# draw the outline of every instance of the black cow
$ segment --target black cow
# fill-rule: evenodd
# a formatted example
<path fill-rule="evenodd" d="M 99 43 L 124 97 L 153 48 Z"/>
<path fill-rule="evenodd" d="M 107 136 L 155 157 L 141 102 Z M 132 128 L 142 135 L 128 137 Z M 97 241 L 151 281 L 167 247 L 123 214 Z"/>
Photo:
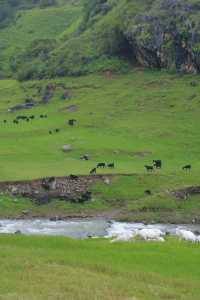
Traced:
<path fill-rule="evenodd" d="M 151 172 L 155 169 L 153 168 L 155 167 L 146 165 L 144 166 L 148 172 Z"/>
<path fill-rule="evenodd" d="M 50 129 L 49 134 L 52 135 L 52 131 Z"/>
<path fill-rule="evenodd" d="M 70 119 L 68 122 L 68 123 L 70 126 L 74 126 L 77 121 L 74 119 Z"/>
<path fill-rule="evenodd" d="M 89 159 L 89 155 L 86 154 L 80 157 L 81 160 L 84 160 L 88 161 Z"/>
<path fill-rule="evenodd" d="M 144 194 L 145 192 L 145 194 L 150 196 L 152 194 L 151 190 L 145 190 Z"/>
<path fill-rule="evenodd" d="M 42 114 L 41 113 L 40 118 L 47 118 L 47 115 L 45 114 L 46 115 Z"/>
<path fill-rule="evenodd" d="M 181 169 L 188 171 L 190 171 L 192 167 L 191 165 L 186 165 Z"/>
<path fill-rule="evenodd" d="M 56 134 L 57 133 L 60 132 L 60 129 L 55 129 Z"/>
<path fill-rule="evenodd" d="M 114 163 L 108 163 L 107 166 L 109 168 L 114 168 L 115 167 Z"/>
<path fill-rule="evenodd" d="M 96 168 L 93 168 L 90 172 L 91 175 L 96 174 Z"/>
<path fill-rule="evenodd" d="M 79 198 L 79 203 L 83 203 L 87 201 L 91 200 L 92 196 L 92 193 L 88 191 L 87 191 L 81 195 L 81 198 Z"/>
<path fill-rule="evenodd" d="M 161 169 L 162 167 L 162 161 L 160 160 L 153 160 L 153 164 L 157 169 Z"/>
<path fill-rule="evenodd" d="M 27 116 L 19 115 L 21 116 L 17 116 L 16 119 L 19 120 L 26 120 L 27 118 Z"/>
<path fill-rule="evenodd" d="M 106 166 L 106 164 L 104 163 L 98 163 L 97 166 L 97 168 L 105 168 Z"/>
<path fill-rule="evenodd" d="M 53 175 L 52 177 L 47 178 L 47 181 L 50 183 L 54 182 L 56 179 Z"/>
<path fill-rule="evenodd" d="M 77 181 L 78 180 L 78 176 L 76 175 L 71 174 L 69 177 L 72 181 L 73 180 Z"/>

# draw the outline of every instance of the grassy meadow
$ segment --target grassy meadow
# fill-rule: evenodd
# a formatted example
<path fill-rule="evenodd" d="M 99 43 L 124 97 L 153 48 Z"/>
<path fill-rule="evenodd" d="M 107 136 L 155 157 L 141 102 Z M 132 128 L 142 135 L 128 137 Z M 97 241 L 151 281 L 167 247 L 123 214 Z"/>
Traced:
<path fill-rule="evenodd" d="M 1 195 L 0 208 L 0 216 L 19 216 L 23 210 L 29 209 L 32 215 L 49 216 L 52 211 L 60 215 L 80 214 L 91 215 L 97 212 L 106 212 L 114 211 L 120 219 L 148 220 L 163 221 L 190 222 L 194 219 L 199 220 L 200 205 L 198 195 L 184 201 L 177 200 L 172 195 L 170 191 L 192 185 L 199 185 L 199 177 L 200 163 L 199 156 L 200 142 L 198 138 L 200 129 L 199 117 L 200 103 L 199 95 L 200 89 L 200 81 L 198 77 L 189 75 L 182 76 L 164 72 L 136 70 L 125 75 L 114 74 L 110 80 L 103 74 L 73 78 L 20 82 L 13 80 L 0 80 L 0 137 L 1 141 L 0 154 L 0 181 L 19 180 L 38 178 L 49 176 L 63 176 L 71 174 L 87 174 L 99 162 L 115 162 L 115 169 L 99 169 L 98 173 L 130 174 L 130 176 L 118 176 L 108 185 L 98 184 L 92 188 L 93 194 L 93 201 L 83 205 L 79 205 L 55 201 L 44 207 L 35 207 L 32 202 L 18 199 L 10 199 Z M 53 91 L 53 95 L 48 104 L 39 104 L 29 110 L 25 110 L 14 113 L 8 112 L 8 108 L 24 102 L 26 98 L 30 97 L 39 103 L 44 95 L 46 86 L 51 83 L 57 84 L 57 88 Z M 147 175 L 144 165 L 151 164 L 153 159 L 163 159 L 163 169 Z M 34 115 L 35 119 L 29 122 L 20 121 L 18 125 L 13 123 L 17 115 Z M 73 151 L 66 153 L 62 152 L 62 146 L 66 144 L 72 145 Z M 192 172 L 184 172 L 181 167 L 186 164 L 192 164 Z M 77 125 L 71 128 L 67 123 L 69 119 L 77 119 Z M 82 154 L 90 154 L 90 161 L 84 161 L 79 159 Z M 148 196 L 143 193 L 148 189 L 152 190 L 152 195 Z M 63 94 L 67 91 L 70 97 L 63 101 Z M 39 114 L 47 114 L 49 118 L 41 119 Z M 195 88 L 191 84 L 192 80 L 196 82 Z M 56 128 L 60 129 L 59 133 L 54 132 Z M 49 134 L 49 129 L 53 131 L 52 135 Z M 64 88 L 58 85 L 64 84 Z M 2 122 L 7 119 L 7 123 Z"/>
<path fill-rule="evenodd" d="M 80 174 L 88 174 L 90 169 L 95 166 L 97 162 L 115 162 L 116 166 L 115 173 L 130 173 L 144 174 L 144 164 L 151 164 L 152 159 L 163 159 L 163 166 L 162 175 L 182 175 L 182 166 L 188 163 L 193 164 L 193 171 L 191 175 L 194 179 L 200 170 L 199 150 L 200 142 L 198 138 L 200 126 L 199 119 L 200 100 L 198 96 L 200 85 L 194 88 L 189 84 L 194 79 L 198 81 L 198 77 L 170 75 L 163 72 L 135 71 L 126 75 L 114 75 L 113 80 L 108 80 L 102 75 L 94 75 L 77 78 L 66 78 L 58 80 L 50 80 L 34 82 L 30 81 L 20 83 L 13 80 L 0 80 L 0 110 L 1 114 L 0 129 L 1 146 L 0 151 L 0 180 L 22 180 L 54 175 L 65 175 L 73 173 Z M 71 100 L 62 100 L 63 90 L 58 88 L 47 105 L 39 105 L 32 109 L 15 113 L 8 113 L 7 109 L 18 103 L 23 103 L 27 96 L 41 100 L 34 86 L 43 86 L 53 82 L 63 82 L 71 95 Z M 16 116 L 21 114 L 37 116 L 34 120 L 28 123 L 13 124 L 13 120 Z M 70 144 L 74 150 L 68 154 L 64 154 L 61 149 L 64 144 Z M 91 156 L 91 160 L 87 162 L 80 161 L 79 157 L 87 153 Z M 73 129 L 66 124 L 69 119 L 77 119 L 77 124 Z M 47 132 L 59 127 L 60 132 L 51 136 Z M 38 117 L 42 113 L 48 114 L 48 119 L 42 119 Z M 5 118 L 7 123 L 2 123 Z M 69 112 L 72 106 L 73 112 Z"/>
<path fill-rule="evenodd" d="M 0 268 L 1 272 L 0 299 L 7 300 L 17 300 L 21 299 L 38 300 L 50 299 L 55 300 L 90 300 L 130 300 L 200 300 L 199 284 L 200 272 L 197 266 L 200 258 L 199 246 L 192 244 L 171 239 L 164 243 L 148 242 L 122 243 L 111 243 L 107 240 L 97 240 L 77 241 L 59 237 L 27 237 L 2 235 L 0 239 Z"/>

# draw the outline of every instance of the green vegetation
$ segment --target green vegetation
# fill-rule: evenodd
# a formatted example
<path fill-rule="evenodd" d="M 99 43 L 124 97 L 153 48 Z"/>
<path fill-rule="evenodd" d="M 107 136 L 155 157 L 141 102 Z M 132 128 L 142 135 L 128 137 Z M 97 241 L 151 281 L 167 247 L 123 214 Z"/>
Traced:
<path fill-rule="evenodd" d="M 125 75 L 113 75 L 113 79 L 109 80 L 103 75 L 82 77 L 78 79 L 69 78 L 41 81 L 19 83 L 11 80 L 0 80 L 0 101 L 1 119 L 0 134 L 1 138 L 0 161 L 1 169 L 0 180 L 21 180 L 56 175 L 65 175 L 73 173 L 80 174 L 88 174 L 91 168 L 101 161 L 116 163 L 115 173 L 137 173 L 144 174 L 144 164 L 150 164 L 153 159 L 160 158 L 165 162 L 160 175 L 183 175 L 181 168 L 184 164 L 191 163 L 193 167 L 193 171 L 190 176 L 194 181 L 200 165 L 198 158 L 199 146 L 199 102 L 198 95 L 200 87 L 198 77 L 170 75 L 163 72 L 144 72 L 139 70 Z M 10 107 L 23 102 L 28 98 L 40 102 L 45 94 L 46 86 L 51 83 L 57 83 L 57 87 L 53 92 L 48 104 L 39 104 L 30 110 L 19 111 L 14 113 L 6 112 Z M 13 120 L 20 114 L 35 115 L 35 120 L 27 123 L 22 121 L 17 124 L 13 124 Z M 69 153 L 63 153 L 62 148 L 64 144 L 70 144 L 74 150 Z M 76 126 L 72 128 L 66 122 L 73 117 L 78 121 Z M 91 160 L 86 162 L 79 159 L 85 152 L 91 156 Z M 57 134 L 49 135 L 49 131 L 59 127 L 61 131 Z M 67 91 L 71 98 L 63 101 L 63 94 Z M 39 117 L 41 113 L 46 113 L 49 117 L 43 120 Z M 194 79 L 197 83 L 197 87 L 192 87 L 190 83 Z M 59 87 L 59 83 L 64 84 L 64 88 Z M 2 123 L 5 118 L 7 123 Z"/>
<path fill-rule="evenodd" d="M 183 242 L 179 242 L 171 239 L 165 243 L 147 243 L 143 242 L 127 243 L 109 243 L 109 241 L 103 240 L 74 241 L 63 238 L 8 236 L 0 236 L 0 255 L 1 273 L 0 298 L 8 300 L 22 299 L 24 298 L 32 300 L 55 299 L 77 299 L 86 300 L 94 299 L 115 300 L 127 299 L 150 300 L 165 300 L 169 299 L 176 300 L 198 300 L 200 295 L 199 288 L 199 284 L 200 272 L 198 267 L 198 263 L 200 258 L 199 246 Z"/>
<path fill-rule="evenodd" d="M 3 28 L 9 25 L 9 24 L 15 16 L 15 14 L 19 11 L 17 10 L 26 9 L 31 9 L 37 6 L 41 8 L 45 8 L 50 6 L 57 5 L 59 2 L 56 0 L 28 0 L 30 1 L 22 0 L 6 0 L 8 1 L 1 0 L 0 3 L 0 28 Z"/>
<path fill-rule="evenodd" d="M 0 17 L 0 39 L 1 43 L 0 50 L 0 74 L 1 78 L 14 77 L 22 80 L 44 78 L 53 78 L 57 76 L 77 76 L 109 70 L 124 72 L 137 65 L 149 68 L 176 70 L 180 72 L 188 72 L 192 73 L 199 72 L 200 64 L 198 48 L 200 42 L 199 37 L 200 25 L 199 20 L 200 8 L 197 0 L 182 0 L 172 1 L 158 0 L 149 1 L 127 0 L 50 0 L 32 1 L 28 4 L 23 0 L 18 0 L 15 6 L 8 4 L 14 0 L 10 0 L 2 9 L 2 22 Z M 51 41 L 47 47 L 46 40 Z"/>
<path fill-rule="evenodd" d="M 29 55 L 29 63 L 26 67 L 25 61 L 24 61 L 23 65 L 20 65 L 19 78 L 22 78 L 22 72 L 28 72 L 28 68 L 33 72 L 34 67 L 38 69 L 40 65 L 34 65 L 41 60 L 45 60 L 48 58 L 44 54 L 45 51 L 51 51 L 56 45 L 56 36 L 65 32 L 65 30 L 80 16 L 81 7 L 73 5 L 70 2 L 64 6 L 48 7 L 44 9 L 39 7 L 19 11 L 16 16 L 15 22 L 11 22 L 8 26 L 0 30 L 1 49 L 0 52 L 0 69 L 2 74 L 10 74 L 10 66 L 15 73 L 17 61 L 21 58 L 25 60 Z M 53 44 L 47 46 L 47 40 Z M 27 48 L 27 53 L 23 53 L 25 48 Z M 31 58 L 33 60 L 31 65 L 30 62 Z M 40 43 L 40 47 L 38 49 L 38 43 Z M 15 56 L 20 53 L 18 58 Z"/>
<path fill-rule="evenodd" d="M 175 69 L 193 71 L 198 69 L 198 53 L 199 7 L 196 0 L 190 2 L 190 13 L 184 8 L 188 5 L 185 0 L 166 6 L 162 0 L 147 1 L 109 0 L 78 0 L 74 1 L 60 0 L 27 1 L 19 0 L 13 5 L 12 0 L 0 3 L 0 78 L 0 109 L 1 113 L 0 128 L 1 147 L 0 152 L 0 180 L 20 180 L 51 176 L 63 176 L 71 174 L 87 174 L 99 162 L 115 162 L 116 168 L 112 170 L 97 170 L 102 173 L 133 174 L 129 177 L 116 177 L 109 185 L 99 184 L 93 187 L 93 201 L 84 205 L 77 205 L 58 202 L 39 208 L 29 201 L 15 202 L 2 196 L 0 215 L 15 216 L 27 209 L 31 211 L 31 215 L 49 215 L 52 209 L 59 214 L 83 213 L 88 214 L 109 211 L 115 208 L 117 216 L 122 219 L 191 221 L 194 217 L 198 220 L 199 211 L 198 196 L 189 201 L 179 201 L 173 197 L 171 191 L 190 185 L 197 185 L 200 163 L 198 158 L 199 148 L 199 80 L 198 76 L 152 71 L 145 71 L 131 67 L 138 64 L 146 67 L 157 68 L 169 67 L 171 71 Z M 162 170 L 150 176 L 145 173 L 144 164 L 151 164 L 153 159 L 162 159 L 164 163 Z M 37 103 L 33 109 L 24 111 L 8 112 L 14 105 L 31 102 Z M 35 119 L 30 122 L 12 123 L 16 116 L 21 114 L 35 115 Z M 191 173 L 184 173 L 181 169 L 184 164 L 192 164 L 193 169 Z M 77 125 L 72 129 L 66 122 L 72 118 L 78 119 Z M 73 151 L 64 154 L 62 147 L 67 144 L 72 146 Z M 89 154 L 91 158 L 88 162 L 79 160 L 82 154 Z M 176 36 L 173 36 L 174 28 L 174 14 L 176 14 Z M 149 197 L 143 193 L 149 188 L 153 193 Z M 48 119 L 40 119 L 40 113 L 48 114 Z M 52 90 L 48 90 L 49 85 L 56 85 Z M 60 133 L 53 133 L 56 128 L 60 129 Z M 191 40 L 191 36 L 196 36 L 195 41 Z M 54 131 L 51 136 L 48 131 Z M 193 80 L 195 86 L 190 85 Z M 83 77 L 82 74 L 91 74 Z"/>
<path fill-rule="evenodd" d="M 186 72 L 193 73 L 200 71 L 199 47 L 200 15 L 199 1 L 130 0 L 0 0 L 0 181 L 26 180 L 51 176 L 65 176 L 70 174 L 85 175 L 100 162 L 115 163 L 115 169 L 97 169 L 99 174 L 116 174 L 109 181 L 91 185 L 92 200 L 81 204 L 55 200 L 39 207 L 33 200 L 0 194 L 0 218 L 11 217 L 34 217 L 101 216 L 123 220 L 154 222 L 200 222 L 200 195 L 189 195 L 187 199 L 177 199 L 172 192 L 186 187 L 199 185 L 200 162 L 199 157 L 200 142 L 199 138 L 200 78 L 194 75 L 182 75 Z M 76 241 L 64 238 L 12 236 L 0 235 L 0 300 L 26 299 L 31 300 L 61 299 L 80 300 L 100 299 L 107 300 L 199 300 L 199 245 L 182 242 L 169 238 L 165 243 L 111 243 L 107 240 Z M 148 175 L 143 165 L 151 165 L 153 159 L 161 159 L 164 167 Z M 18 115 L 35 116 L 27 121 L 15 122 Z M 168 68 L 171 73 L 141 69 L 136 66 L 158 69 Z M 186 164 L 192 164 L 192 172 L 186 172 L 181 169 Z M 77 119 L 75 127 L 69 126 L 68 119 Z M 63 145 L 71 145 L 72 151 L 63 152 Z M 90 161 L 84 161 L 79 158 L 85 154 L 89 155 Z M 34 105 L 28 109 L 18 109 L 23 105 Z M 48 118 L 40 118 L 41 114 L 45 114 Z"/>
<path fill-rule="evenodd" d="M 114 162 L 116 167 L 112 169 L 98 170 L 98 173 L 132 174 L 132 176 L 118 176 L 108 185 L 102 183 L 93 187 L 93 201 L 82 205 L 55 201 L 51 204 L 39 207 L 28 201 L 16 202 L 15 198 L 9 200 L 1 195 L 0 210 L 0 216 L 22 216 L 24 210 L 29 210 L 31 215 L 47 216 L 56 215 L 64 216 L 76 214 L 93 215 L 97 213 L 105 214 L 113 212 L 114 216 L 120 219 L 156 221 L 191 222 L 194 218 L 199 222 L 199 195 L 185 201 L 175 199 L 171 192 L 181 188 L 199 184 L 198 176 L 200 165 L 198 157 L 199 147 L 199 95 L 200 83 L 198 77 L 189 75 L 180 76 L 163 72 L 157 72 L 136 70 L 125 75 L 119 75 L 113 74 L 109 79 L 105 74 L 74 78 L 70 77 L 61 79 L 21 82 L 10 80 L 0 80 L 0 109 L 1 113 L 0 130 L 1 145 L 0 152 L 0 180 L 19 180 L 39 178 L 49 176 L 63 176 L 71 174 L 87 174 L 99 162 Z M 12 113 L 7 110 L 17 104 L 23 103 L 27 98 L 39 104 L 30 110 L 25 110 Z M 151 164 L 153 159 L 163 159 L 163 169 L 147 175 L 144 164 Z M 18 125 L 13 123 L 16 116 L 21 115 L 35 115 L 35 119 L 29 122 L 20 121 Z M 53 84 L 55 86 L 48 104 L 40 104 L 47 92 L 47 86 Z M 73 151 L 66 153 L 62 152 L 62 145 L 72 145 Z M 181 167 L 186 164 L 192 164 L 192 172 L 184 172 Z M 71 127 L 67 124 L 68 120 L 73 118 L 77 120 L 77 126 Z M 91 156 L 89 161 L 80 161 L 80 156 L 87 153 Z M 49 130 L 60 129 L 59 133 L 49 134 Z M 46 120 L 39 117 L 41 113 L 49 115 Z M 151 190 L 152 196 L 144 195 L 147 189 Z M 63 95 L 67 93 L 68 99 L 64 100 Z M 190 82 L 195 82 L 197 86 L 192 86 Z M 7 123 L 2 122 L 6 119 Z"/>

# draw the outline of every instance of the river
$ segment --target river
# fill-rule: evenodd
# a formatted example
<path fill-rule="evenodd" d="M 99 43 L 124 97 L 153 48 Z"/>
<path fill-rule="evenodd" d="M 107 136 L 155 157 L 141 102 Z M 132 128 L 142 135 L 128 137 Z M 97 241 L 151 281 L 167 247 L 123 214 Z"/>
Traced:
<path fill-rule="evenodd" d="M 76 220 L 51 221 L 46 219 L 16 220 L 4 219 L 0 221 L 0 234 L 13 234 L 17 232 L 26 235 L 39 235 L 60 236 L 64 236 L 73 238 L 78 239 L 84 239 L 90 237 L 113 237 L 122 234 L 127 234 L 136 230 L 147 229 L 159 229 L 165 234 L 167 233 L 172 235 L 176 234 L 177 229 L 189 230 L 193 232 L 198 235 L 200 234 L 200 225 L 185 225 L 181 224 L 177 225 L 167 224 L 159 224 L 147 225 L 140 223 L 125 223 L 121 222 L 109 221 L 102 219 Z"/>

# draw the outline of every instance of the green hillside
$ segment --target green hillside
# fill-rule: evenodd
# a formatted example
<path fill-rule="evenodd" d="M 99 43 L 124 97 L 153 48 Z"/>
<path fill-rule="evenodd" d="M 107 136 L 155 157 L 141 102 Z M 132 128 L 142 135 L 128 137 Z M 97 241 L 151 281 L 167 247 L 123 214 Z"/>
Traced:
<path fill-rule="evenodd" d="M 26 10 L 19 10 L 16 14 L 15 19 L 7 26 L 0 31 L 1 48 L 0 53 L 0 66 L 2 77 L 4 73 L 9 74 L 10 70 L 10 65 L 15 65 L 15 56 L 19 53 L 23 52 L 26 47 L 31 47 L 31 49 L 34 47 L 42 40 L 44 44 L 48 42 L 51 47 L 56 47 L 57 41 L 57 37 L 66 31 L 68 27 L 79 18 L 81 10 L 80 6 L 74 4 L 68 3 L 67 5 L 61 6 L 42 8 L 38 7 Z M 19 67 L 23 69 L 23 66 Z"/>
<path fill-rule="evenodd" d="M 125 0 L 79 0 L 75 1 L 63 0 L 43 0 L 45 4 L 40 1 L 30 2 L 28 6 L 26 1 L 18 0 L 20 4 L 14 9 L 9 9 L 12 13 L 4 26 L 0 27 L 0 40 L 2 41 L 0 49 L 0 68 L 2 77 L 13 76 L 21 80 L 53 77 L 70 75 L 77 76 L 84 74 L 99 72 L 109 69 L 120 72 L 124 72 L 136 66 L 158 69 L 168 69 L 172 71 L 195 73 L 200 71 L 199 49 L 200 41 L 199 35 L 200 29 L 199 17 L 200 13 L 200 7 L 197 0 L 184 1 L 180 0 L 155 0 L 151 1 Z"/>
<path fill-rule="evenodd" d="M 200 69 L 200 6 L 197 0 L 0 0 L 0 219 L 27 219 L 37 223 L 38 218 L 46 218 L 50 221 L 94 218 L 129 222 L 183 224 L 200 224 L 200 185 L 199 181 L 200 159 L 200 78 L 198 74 Z M 90 239 L 83 241 L 70 240 L 65 237 L 27 237 L 17 231 L 15 236 L 0 234 L 0 300 L 67 300 L 199 300 L 199 245 L 176 240 L 166 235 L 166 242 L 144 242 L 136 238 L 135 242 L 113 243 L 104 239 Z M 156 169 L 153 165 L 153 160 L 162 160 L 162 168 Z M 95 168 L 97 174 L 106 176 L 93 176 L 90 171 Z M 99 163 L 104 164 L 105 168 L 96 168 Z M 82 160 L 83 155 L 89 160 Z"/>
<path fill-rule="evenodd" d="M 179 172 L 183 164 L 190 163 L 194 165 L 194 172 L 199 170 L 200 164 L 198 157 L 199 147 L 199 105 L 198 92 L 200 87 L 198 78 L 195 78 L 197 86 L 191 87 L 192 76 L 185 76 L 181 77 L 159 72 L 144 72 L 139 70 L 125 75 L 115 75 L 111 80 L 102 75 L 82 77 L 78 79 L 69 78 L 19 83 L 11 80 L 0 80 L 1 114 L 1 123 L 0 132 L 2 144 L 0 149 L 1 179 L 17 179 L 34 178 L 51 175 L 64 175 L 72 173 L 85 174 L 99 161 L 116 162 L 116 173 L 144 173 L 143 166 L 157 158 L 164 159 L 165 172 Z M 45 94 L 45 87 L 51 83 L 56 83 L 57 85 L 48 104 L 40 104 L 29 110 L 14 113 L 6 112 L 9 108 L 25 101 L 29 97 L 39 103 Z M 35 115 L 35 119 L 28 123 L 22 121 L 14 125 L 13 120 L 20 114 Z M 71 144 L 75 150 L 67 154 L 62 152 L 63 144 Z M 79 157 L 86 153 L 90 154 L 91 158 L 89 162 L 80 161 Z M 73 118 L 77 119 L 77 125 L 72 128 L 67 124 L 68 120 Z M 49 136 L 49 130 L 57 128 L 61 129 L 59 133 Z M 67 89 L 71 99 L 63 100 L 62 96 Z M 48 114 L 48 118 L 43 120 L 39 117 L 41 113 Z M 62 82 L 65 88 L 59 86 Z M 5 118 L 7 123 L 2 123 Z"/>
<path fill-rule="evenodd" d="M 12 199 L 2 198 L 0 215 L 12 216 L 18 214 L 28 207 L 32 214 L 47 216 L 51 210 L 63 215 L 83 212 L 87 215 L 116 209 L 117 218 L 126 219 L 169 221 L 190 221 L 194 218 L 199 221 L 199 196 L 191 196 L 190 201 L 180 202 L 172 195 L 172 191 L 185 187 L 199 184 L 198 177 L 200 166 L 199 153 L 200 143 L 198 138 L 200 129 L 199 120 L 199 100 L 200 82 L 197 75 L 184 73 L 196 73 L 198 69 L 198 15 L 200 10 L 197 1 L 167 1 L 158 0 L 150 1 L 127 0 L 113 1 L 99 0 L 25 1 L 19 0 L 14 7 L 11 2 L 0 2 L 0 8 L 8 12 L 0 15 L 0 68 L 1 72 L 0 91 L 0 181 L 32 179 L 50 176 L 63 176 L 71 174 L 87 174 L 100 162 L 115 163 L 115 169 L 98 169 L 98 173 L 132 174 L 130 177 L 118 177 L 107 187 L 100 184 L 93 187 L 93 201 L 84 206 L 59 203 L 51 204 L 40 210 L 31 203 L 13 202 Z M 144 165 L 151 165 L 154 158 L 163 160 L 163 169 L 147 175 Z M 34 116 L 29 122 L 23 121 L 15 122 L 18 115 Z M 192 165 L 192 172 L 183 172 L 182 167 L 187 164 Z M 68 125 L 68 119 L 76 119 L 78 123 L 73 127 Z M 71 145 L 72 151 L 65 153 L 62 149 L 64 145 Z M 30 105 L 34 107 L 25 110 L 15 105 Z M 84 161 L 79 158 L 85 154 L 89 155 L 90 161 Z M 150 196 L 144 194 L 145 189 L 151 189 L 154 193 Z M 48 116 L 41 119 L 41 114 Z M 170 70 L 156 70 L 166 68 Z"/>
<path fill-rule="evenodd" d="M 98 162 L 115 163 L 115 169 L 99 169 L 98 173 L 134 174 L 130 177 L 124 178 L 119 177 L 108 186 L 104 184 L 95 186 L 93 190 L 93 202 L 83 205 L 57 203 L 41 208 L 34 207 L 28 202 L 7 202 L 3 200 L 0 204 L 1 210 L 0 215 L 15 215 L 28 208 L 32 214 L 47 215 L 52 211 L 62 215 L 77 213 L 93 214 L 98 211 L 125 210 L 123 215 L 117 213 L 118 217 L 123 218 L 142 220 L 146 219 L 162 221 L 167 220 L 191 222 L 194 217 L 199 221 L 199 196 L 192 196 L 188 202 L 177 200 L 171 193 L 174 190 L 193 185 L 199 185 L 199 171 L 200 167 L 199 154 L 200 143 L 198 138 L 200 129 L 199 120 L 199 97 L 200 81 L 197 76 L 189 75 L 182 76 L 155 71 L 144 71 L 139 69 L 124 75 L 114 75 L 108 78 L 106 74 L 85 76 L 77 78 L 70 77 L 48 80 L 20 82 L 12 80 L 0 80 L 1 113 L 0 128 L 1 145 L 0 150 L 0 180 L 20 180 L 38 178 L 49 176 L 63 176 L 71 174 L 87 174 Z M 162 159 L 164 168 L 148 175 L 143 165 L 151 165 L 153 159 Z M 36 103 L 34 108 L 12 112 L 7 111 L 18 104 L 22 104 L 30 100 Z M 18 115 L 35 116 L 30 122 L 22 121 L 18 124 L 12 123 Z M 47 93 L 47 86 L 55 86 L 47 104 L 42 103 Z M 182 167 L 187 164 L 192 164 L 192 172 L 183 172 Z M 66 153 L 62 151 L 63 144 L 72 146 L 72 151 Z M 76 119 L 77 123 L 73 128 L 68 125 L 68 119 Z M 85 154 L 89 154 L 90 160 L 85 162 L 79 158 Z M 149 189 L 154 193 L 150 196 L 144 194 L 145 189 Z M 40 118 L 40 114 L 47 114 L 47 118 Z M 57 134 L 54 129 L 60 129 Z M 66 92 L 68 97 L 64 100 Z"/>

